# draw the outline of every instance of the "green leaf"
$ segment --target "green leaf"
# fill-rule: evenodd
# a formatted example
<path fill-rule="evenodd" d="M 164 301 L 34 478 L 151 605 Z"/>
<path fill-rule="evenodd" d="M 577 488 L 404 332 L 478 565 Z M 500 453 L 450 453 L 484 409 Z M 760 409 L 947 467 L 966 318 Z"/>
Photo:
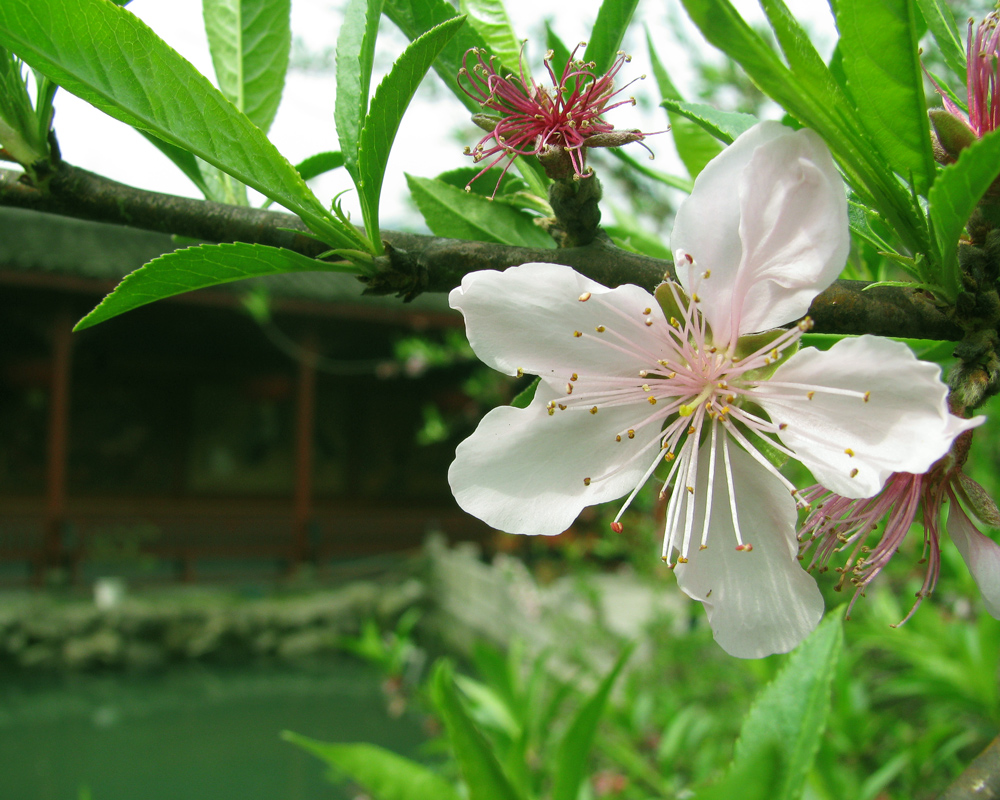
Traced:
<path fill-rule="evenodd" d="M 778 797 L 781 786 L 782 767 L 782 752 L 779 746 L 773 743 L 768 743 L 760 748 L 753 759 L 748 759 L 732 765 L 722 779 L 696 792 L 693 800 L 732 800 L 737 797 L 741 800 L 773 800 Z"/>
<path fill-rule="evenodd" d="M 838 0 L 835 5 L 840 47 L 849 90 L 857 104 L 857 110 L 862 122 L 893 170 L 906 180 L 912 179 L 918 192 L 925 195 L 934 179 L 936 168 L 932 153 L 916 27 L 913 0 L 881 0 L 877 4 L 864 0 Z"/>
<path fill-rule="evenodd" d="M 234 107 L 203 75 L 158 37 L 132 13 L 104 0 L 4 0 L 0 5 L 0 43 L 19 55 L 23 60 L 71 92 L 115 118 L 187 150 L 297 213 L 315 232 L 339 246 L 358 247 L 359 239 L 330 215 L 293 168 L 258 127 Z"/>
<path fill-rule="evenodd" d="M 269 129 L 280 103 L 288 65 L 291 42 L 290 18 L 291 0 L 203 0 L 203 13 L 206 32 L 219 87 L 223 94 L 256 125 L 265 132 Z"/>
<path fill-rule="evenodd" d="M 753 82 L 801 123 L 813 129 L 824 139 L 842 168 L 848 183 L 857 194 L 882 213 L 911 250 L 922 253 L 928 246 L 924 216 L 908 191 L 888 168 L 851 107 L 831 107 L 829 97 L 816 91 L 815 82 L 805 80 L 784 65 L 767 43 L 742 18 L 729 0 L 681 0 L 690 16 L 707 40 L 741 65 Z"/>
<path fill-rule="evenodd" d="M 969 218 L 983 195 L 1000 173 L 1000 131 L 993 131 L 963 150 L 957 162 L 944 168 L 939 175 L 929 194 L 929 211 L 938 258 L 942 268 L 941 280 L 949 298 L 954 299 L 961 285 L 957 259 L 958 242 Z"/>
<path fill-rule="evenodd" d="M 357 168 L 357 185 L 366 231 L 378 254 L 383 247 L 379 235 L 378 209 L 383 179 L 390 151 L 401 120 L 415 91 L 444 45 L 464 23 L 464 16 L 447 21 L 429 31 L 408 46 L 375 91 L 360 137 Z"/>
<path fill-rule="evenodd" d="M 435 235 L 448 238 L 482 241 L 532 248 L 551 248 L 555 246 L 551 237 L 535 224 L 532 216 L 507 204 L 496 202 L 476 194 L 459 189 L 439 180 L 407 175 L 406 179 L 412 195 L 428 226 Z"/>
<path fill-rule="evenodd" d="M 385 0 L 384 12 L 412 42 L 437 26 L 459 15 L 453 6 L 446 0 Z M 478 101 L 468 96 L 459 86 L 457 77 L 467 51 L 473 48 L 486 48 L 487 44 L 481 35 L 470 24 L 459 29 L 450 41 L 445 44 L 434 63 L 435 71 L 457 98 L 473 113 L 478 113 L 482 110 Z"/>
<path fill-rule="evenodd" d="M 555 760 L 555 768 L 552 800 L 576 800 L 582 782 L 587 774 L 588 760 L 598 724 L 604 713 L 608 698 L 615 682 L 634 648 L 630 646 L 624 649 L 612 668 L 573 718 L 557 749 Z"/>
<path fill-rule="evenodd" d="M 966 72 L 966 45 L 958 30 L 951 10 L 944 0 L 917 0 L 921 12 L 927 25 L 939 47 L 946 64 L 952 69 L 957 76 L 964 76 Z"/>
<path fill-rule="evenodd" d="M 153 260 L 129 275 L 92 311 L 76 325 L 75 330 L 81 330 L 157 300 L 194 290 L 249 278 L 291 272 L 322 271 L 355 272 L 357 268 L 320 262 L 290 250 L 246 243 L 202 244 L 169 253 Z"/>
<path fill-rule="evenodd" d="M 359 785 L 363 790 L 379 800 L 460 800 L 461 796 L 449 782 L 423 765 L 371 744 L 335 744 L 322 742 L 288 731 L 283 731 L 282 738 L 317 756 L 331 767 L 334 774 L 351 780 Z"/>
<path fill-rule="evenodd" d="M 792 654 L 774 681 L 759 694 L 743 722 L 735 750 L 734 768 L 756 761 L 768 747 L 776 748 L 782 755 L 783 768 L 780 789 L 767 796 L 776 800 L 795 800 L 801 796 L 810 769 L 819 747 L 829 714 L 833 681 L 843 639 L 842 614 L 836 611 L 828 613 L 821 624 Z"/>
<path fill-rule="evenodd" d="M 668 113 L 671 132 L 677 152 L 690 177 L 694 180 L 701 171 L 722 149 L 716 139 L 697 123 L 677 112 L 673 114 Z M 655 49 L 648 27 L 646 33 L 647 46 L 654 76 L 662 98 L 666 98 L 683 103 L 684 98 L 673 84 Z"/>
<path fill-rule="evenodd" d="M 530 404 L 534 397 L 537 388 L 540 382 L 540 377 L 535 377 L 530 384 L 518 393 L 511 401 L 510 406 L 517 408 L 525 408 Z"/>
<path fill-rule="evenodd" d="M 595 63 L 593 71 L 598 77 L 608 71 L 617 56 L 626 30 L 630 23 L 639 0 L 603 0 L 600 8 L 584 54 L 584 61 Z"/>
<path fill-rule="evenodd" d="M 445 662 L 439 662 L 433 675 L 431 688 L 434 702 L 443 719 L 451 746 L 468 789 L 468 800 L 522 800 L 514 787 L 503 771 L 490 744 L 473 723 L 456 692 L 451 669 Z"/>
<path fill-rule="evenodd" d="M 304 180 L 309 180 L 325 173 L 344 166 L 345 160 L 343 154 L 338 151 L 325 151 L 311 156 L 296 164 L 296 168 Z"/>
<path fill-rule="evenodd" d="M 34 107 L 28 93 L 21 62 L 17 60 L 5 49 L 0 46 L 0 143 L 14 159 L 26 167 L 48 156 L 48 146 L 42 137 L 45 132 L 39 129 Z"/>
<path fill-rule="evenodd" d="M 459 8 L 462 14 L 466 16 L 469 25 L 477 31 L 485 42 L 489 51 L 511 69 L 520 63 L 521 46 L 512 27 L 502 0 L 460 0 Z M 527 65 L 523 65 L 525 75 L 530 75 Z"/>
<path fill-rule="evenodd" d="M 731 144 L 741 134 L 760 121 L 752 115 L 736 112 L 727 112 L 718 110 L 708 105 L 682 102 L 668 98 L 662 101 L 661 105 L 669 111 L 673 111 L 694 122 L 713 136 L 727 145 Z"/>
<path fill-rule="evenodd" d="M 374 52 L 381 14 L 382 0 L 351 0 L 347 5 L 344 19 L 337 38 L 336 75 L 335 124 L 347 171 L 357 182 L 357 166 L 361 132 L 368 109 L 371 76 L 374 60 Z"/>

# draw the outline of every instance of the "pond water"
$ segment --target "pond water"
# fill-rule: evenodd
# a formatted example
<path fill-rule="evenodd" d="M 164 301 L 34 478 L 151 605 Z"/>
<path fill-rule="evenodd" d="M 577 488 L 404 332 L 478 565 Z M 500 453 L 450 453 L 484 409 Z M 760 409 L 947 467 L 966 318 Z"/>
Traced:
<path fill-rule="evenodd" d="M 417 756 L 423 737 L 419 715 L 389 718 L 376 671 L 364 664 L 344 659 L 303 667 L 186 667 L 153 675 L 78 675 L 32 679 L 8 674 L 0 677 L 0 798 L 16 800 L 327 800 L 354 796 L 346 786 L 329 783 L 324 763 L 279 738 L 283 729 L 326 741 L 372 741 L 409 757 Z"/>

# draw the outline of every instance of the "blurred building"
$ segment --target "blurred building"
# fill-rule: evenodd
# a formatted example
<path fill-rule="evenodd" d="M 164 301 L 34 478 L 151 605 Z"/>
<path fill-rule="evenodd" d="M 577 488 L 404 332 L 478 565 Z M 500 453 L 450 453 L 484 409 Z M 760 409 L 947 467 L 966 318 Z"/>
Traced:
<path fill-rule="evenodd" d="M 429 530 L 442 530 L 452 538 L 480 538 L 487 529 L 456 509 L 445 475 L 455 442 L 420 445 L 416 440 L 428 404 L 462 402 L 453 370 L 430 370 L 416 377 L 394 358 L 394 343 L 403 337 L 461 326 L 443 296 L 427 296 L 405 305 L 396 299 L 361 297 L 356 279 L 329 273 L 291 274 L 204 290 L 146 306 L 77 334 L 70 330 L 125 274 L 178 245 L 168 236 L 12 209 L 0 211 L 0 581 L 24 580 L 55 569 L 78 578 L 116 561 L 161 577 L 209 576 L 219 566 L 256 562 L 267 570 L 418 546 Z M 247 301 L 269 313 L 249 314 Z"/>

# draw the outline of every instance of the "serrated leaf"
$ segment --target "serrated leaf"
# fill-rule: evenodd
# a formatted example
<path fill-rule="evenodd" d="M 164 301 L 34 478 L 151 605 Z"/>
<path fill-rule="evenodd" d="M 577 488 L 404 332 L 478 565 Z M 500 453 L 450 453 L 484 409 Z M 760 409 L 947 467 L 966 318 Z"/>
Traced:
<path fill-rule="evenodd" d="M 941 279 L 944 287 L 952 298 L 956 296 L 960 286 L 957 256 L 958 242 L 968 220 L 983 195 L 1000 173 L 1000 131 L 993 131 L 963 150 L 957 162 L 946 167 L 939 174 L 928 196 L 930 215 L 938 258 L 942 270 Z"/>
<path fill-rule="evenodd" d="M 203 15 L 207 37 L 219 87 L 223 94 L 256 125 L 264 132 L 269 130 L 281 100 L 289 59 L 291 40 L 290 20 L 291 0 L 203 0 Z"/>
<path fill-rule="evenodd" d="M 935 177 L 935 166 L 931 146 L 916 27 L 913 0 L 883 0 L 874 4 L 865 0 L 838 0 L 835 9 L 840 38 L 839 45 L 850 92 L 856 102 L 859 117 L 891 168 L 905 180 L 912 179 L 919 193 L 926 194 Z"/>
<path fill-rule="evenodd" d="M 379 232 L 379 203 L 382 185 L 390 151 L 399 125 L 413 95 L 440 51 L 464 23 L 464 17 L 457 17 L 442 23 L 411 43 L 396 61 L 375 92 L 360 135 L 356 182 L 367 234 L 378 254 L 382 248 Z"/>
<path fill-rule="evenodd" d="M 959 33 L 951 10 L 944 0 L 917 0 L 922 15 L 937 44 L 946 63 L 954 72 L 957 76 L 964 76 L 966 72 L 966 45 Z"/>
<path fill-rule="evenodd" d="M 385 0 L 384 12 L 412 42 L 440 24 L 458 16 L 455 7 L 445 0 Z M 478 113 L 482 110 L 479 102 L 465 93 L 459 86 L 457 78 L 465 53 L 471 48 L 486 48 L 486 41 L 472 26 L 466 25 L 458 30 L 450 41 L 445 44 L 434 63 L 434 70 L 455 96 L 473 113 Z"/>
<path fill-rule="evenodd" d="M 44 154 L 45 148 L 38 138 L 35 113 L 22 71 L 22 65 L 5 49 L 0 47 L 0 125 L 4 124 L 34 152 L 26 157 L 33 161 L 35 156 Z M 20 160 L 21 154 L 11 148 L 9 141 L 4 141 L 3 145 L 8 148 L 10 153 Z M 6 133 L 1 127 L 0 132 Z"/>
<path fill-rule="evenodd" d="M 670 114 L 668 110 L 671 132 L 677 152 L 690 177 L 694 180 L 701 171 L 722 149 L 716 138 L 697 123 L 679 113 Z M 684 98 L 673 84 L 655 49 L 650 32 L 646 29 L 646 41 L 654 77 L 662 98 L 667 98 L 679 102 L 684 102 Z"/>
<path fill-rule="evenodd" d="M 603 0 L 586 47 L 583 61 L 595 63 L 593 72 L 599 76 L 608 71 L 617 56 L 625 33 L 632 19 L 638 0 Z"/>
<path fill-rule="evenodd" d="M 792 654 L 776 678 L 758 696 L 743 722 L 735 750 L 734 768 L 759 758 L 762 751 L 769 747 L 777 748 L 782 755 L 782 777 L 779 790 L 768 796 L 774 800 L 797 800 L 801 795 L 826 726 L 834 676 L 843 638 L 841 613 L 833 612 L 828 614 L 818 627 Z"/>
<path fill-rule="evenodd" d="M 921 252 L 928 248 L 926 225 L 922 214 L 907 190 L 886 166 L 852 109 L 830 108 L 824 95 L 816 95 L 810 83 L 802 81 L 794 72 L 784 65 L 771 48 L 742 18 L 729 0 L 681 0 L 688 14 L 708 41 L 742 66 L 754 83 L 802 124 L 814 129 L 827 143 L 844 173 L 848 183 L 858 195 L 882 213 L 911 250 Z"/>
<path fill-rule="evenodd" d="M 468 790 L 468 800 L 521 800 L 520 796 L 503 771 L 490 744 L 472 722 L 456 691 L 451 670 L 445 663 L 439 662 L 432 678 L 432 696 L 445 724 L 449 740 Z"/>
<path fill-rule="evenodd" d="M 338 744 L 322 742 L 284 730 L 282 738 L 313 754 L 329 765 L 336 776 L 349 779 L 358 784 L 363 790 L 379 800 L 461 800 L 461 796 L 449 782 L 423 765 L 372 744 Z"/>
<path fill-rule="evenodd" d="M 624 649 L 609 672 L 575 715 L 558 746 L 555 757 L 555 771 L 551 800 L 576 800 L 581 785 L 587 773 L 589 756 L 594 740 L 598 723 L 603 715 L 612 688 L 633 650 L 631 646 Z"/>
<path fill-rule="evenodd" d="M 406 179 L 412 195 L 428 226 L 436 236 L 536 248 L 554 248 L 554 243 L 549 235 L 533 223 L 533 217 L 520 210 L 459 189 L 442 181 L 414 176 L 407 174 Z"/>
<path fill-rule="evenodd" d="M 459 8 L 462 14 L 466 16 L 468 24 L 480 34 L 490 52 L 511 69 L 519 65 L 520 60 L 521 45 L 514 32 L 502 0 L 460 0 Z M 521 66 L 526 76 L 531 75 L 526 64 Z"/>
<path fill-rule="evenodd" d="M 760 121 L 752 115 L 736 112 L 725 112 L 708 105 L 684 102 L 668 98 L 662 101 L 661 105 L 669 111 L 673 111 L 694 122 L 717 139 L 727 145 L 731 144 L 741 134 Z"/>
<path fill-rule="evenodd" d="M 93 310 L 76 325 L 74 330 L 82 330 L 126 312 L 158 300 L 194 290 L 250 278 L 292 272 L 321 271 L 354 272 L 355 268 L 320 262 L 290 250 L 248 243 L 201 244 L 169 253 L 153 260 L 129 275 Z"/>
<path fill-rule="evenodd" d="M 309 157 L 295 165 L 297 170 L 304 180 L 309 180 L 325 173 L 344 166 L 345 160 L 342 153 L 338 151 L 325 151 Z"/>
<path fill-rule="evenodd" d="M 361 129 L 368 111 L 371 75 L 374 61 L 374 53 L 382 7 L 382 0 L 349 0 L 337 39 L 336 73 L 335 124 L 347 171 L 356 181 Z"/>
<path fill-rule="evenodd" d="M 209 81 L 132 13 L 104 0 L 4 0 L 0 5 L 0 43 L 60 85 L 115 118 L 195 154 L 298 214 L 315 232 L 340 246 L 359 246 L 355 234 L 336 222 L 261 130 L 231 104 Z"/>

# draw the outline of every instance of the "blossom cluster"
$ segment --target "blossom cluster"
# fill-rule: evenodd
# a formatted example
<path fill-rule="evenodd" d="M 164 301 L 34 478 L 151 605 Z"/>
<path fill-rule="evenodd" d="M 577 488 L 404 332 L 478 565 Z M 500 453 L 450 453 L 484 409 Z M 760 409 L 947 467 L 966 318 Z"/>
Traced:
<path fill-rule="evenodd" d="M 796 512 L 817 495 L 802 496 L 773 463 L 788 457 L 804 464 L 824 489 L 846 499 L 843 514 L 855 513 L 850 503 L 875 496 L 888 483 L 893 503 L 912 503 L 913 488 L 899 474 L 922 476 L 949 452 L 955 438 L 977 423 L 951 415 L 938 366 L 918 360 L 904 344 L 873 336 L 846 338 L 824 351 L 800 346 L 811 301 L 837 278 L 847 259 L 849 243 L 845 187 L 825 145 L 814 133 L 764 121 L 747 131 L 703 170 L 677 214 L 671 238 L 676 273 L 652 293 L 631 284 L 608 288 L 560 264 L 536 263 L 466 275 L 449 300 L 465 317 L 469 341 L 481 361 L 508 375 L 535 374 L 541 379 L 527 408 L 500 407 L 488 413 L 472 436 L 459 445 L 448 477 L 459 505 L 496 528 L 512 533 L 552 535 L 565 530 L 584 507 L 625 496 L 623 511 L 646 482 L 654 478 L 667 502 L 662 557 L 674 570 L 681 590 L 704 605 L 717 642 L 733 656 L 756 657 L 790 650 L 816 626 L 824 610 L 817 583 L 800 562 Z M 842 545 L 842 524 L 812 523 Z M 949 483 L 915 491 L 950 492 Z M 883 550 L 894 550 L 898 525 Z M 611 527 L 621 531 L 621 513 Z"/>

